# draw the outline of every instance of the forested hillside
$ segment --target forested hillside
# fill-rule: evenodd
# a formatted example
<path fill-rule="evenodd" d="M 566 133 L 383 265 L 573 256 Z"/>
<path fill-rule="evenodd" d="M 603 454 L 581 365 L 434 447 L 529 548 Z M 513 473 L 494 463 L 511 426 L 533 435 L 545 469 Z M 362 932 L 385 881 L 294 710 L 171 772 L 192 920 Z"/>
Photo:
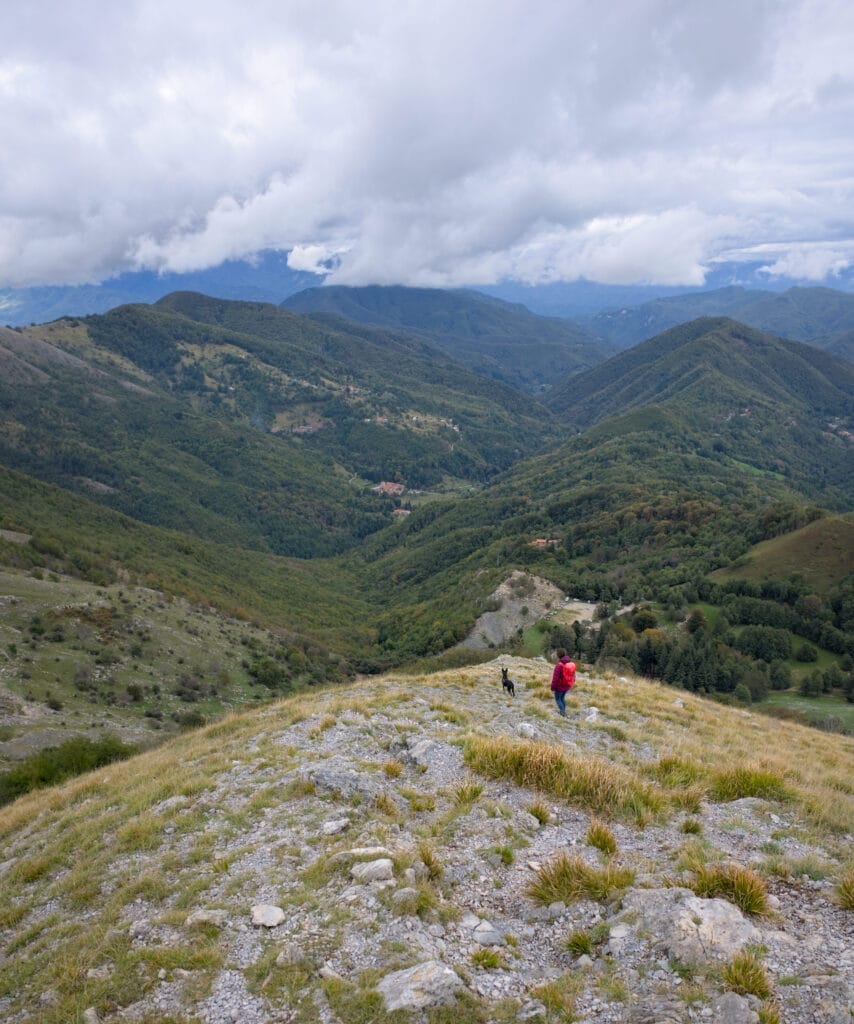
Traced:
<path fill-rule="evenodd" d="M 438 347 L 475 372 L 535 393 L 561 377 L 596 365 L 611 353 L 612 347 L 569 320 L 538 316 L 521 305 L 504 302 L 475 291 L 453 291 L 437 289 L 375 286 L 358 288 L 336 286 L 308 289 L 291 296 L 282 305 L 296 312 L 335 315 L 353 322 L 376 325 L 414 333 Z"/>
<path fill-rule="evenodd" d="M 774 474 L 820 502 L 838 508 L 850 507 L 854 478 L 847 426 L 854 411 L 854 368 L 809 346 L 776 338 L 727 319 L 704 318 L 673 328 L 585 374 L 562 382 L 545 399 L 551 407 L 563 406 L 581 429 L 598 423 L 607 435 L 621 427 L 607 425 L 607 420 L 649 407 L 665 408 L 683 422 L 686 433 L 694 436 L 711 457 L 742 464 L 749 473 Z"/>
<path fill-rule="evenodd" d="M 0 333 L 0 357 L 5 369 L 0 385 L 0 456 L 4 464 L 83 493 L 143 521 L 238 545 L 309 557 L 341 551 L 386 523 L 393 503 L 370 493 L 369 486 L 387 478 L 417 488 L 481 482 L 559 435 L 547 411 L 508 387 L 475 376 L 423 344 L 361 327 L 327 329 L 270 305 L 220 302 L 184 294 L 155 307 L 131 306 L 82 321 L 60 320 L 43 327 Z"/>

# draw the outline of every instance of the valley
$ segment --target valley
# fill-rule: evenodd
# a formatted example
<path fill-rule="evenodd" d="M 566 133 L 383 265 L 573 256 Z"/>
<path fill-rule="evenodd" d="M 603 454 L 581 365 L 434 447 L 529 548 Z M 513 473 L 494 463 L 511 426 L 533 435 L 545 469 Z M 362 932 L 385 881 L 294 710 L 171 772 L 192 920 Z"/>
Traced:
<path fill-rule="evenodd" d="M 690 653 L 718 677 L 717 694 L 727 699 L 752 672 L 751 700 L 773 691 L 771 659 L 737 652 L 749 617 L 712 636 L 722 598 L 733 588 L 799 579 L 792 602 L 816 594 L 821 627 L 790 634 L 789 647 L 812 642 L 820 660 L 810 667 L 789 659 L 781 676 L 797 692 L 809 670 L 814 699 L 845 692 L 851 669 L 849 593 L 852 495 L 851 424 L 854 370 L 818 349 L 773 337 L 727 319 L 696 319 L 550 386 L 542 403 L 454 361 L 464 326 L 499 358 L 498 336 L 527 352 L 538 320 L 515 307 L 468 293 L 335 289 L 296 297 L 290 306 L 323 309 L 310 317 L 272 306 L 177 292 L 157 302 L 3 333 L 0 444 L 7 596 L 23 603 L 5 609 L 6 674 L 14 694 L 46 719 L 44 737 L 94 728 L 99 716 L 111 716 L 117 732 L 139 742 L 281 691 L 414 662 L 427 666 L 505 649 L 547 654 L 562 642 L 593 662 L 602 659 L 666 679 L 665 657 L 682 649 L 691 607 L 710 608 L 706 646 Z M 100 633 L 68 611 L 67 587 L 87 590 L 81 603 L 124 620 L 128 594 L 153 594 L 139 623 Z M 596 607 L 595 623 L 575 632 L 554 617 L 567 597 Z M 656 622 L 647 637 L 622 609 L 646 606 Z M 42 600 L 13 593 L 29 576 L 44 591 Z M 548 600 L 524 600 L 532 579 L 550 589 Z M 7 764 L 29 747 L 15 745 L 23 726 L 13 725 Z M 263 657 L 269 660 L 266 690 L 250 669 Z M 156 637 L 146 646 L 121 635 L 121 628 Z M 233 638 L 245 622 L 252 655 Z M 22 638 L 34 655 L 7 653 Z M 166 627 L 177 601 L 186 613 Z M 67 626 L 64 643 L 44 639 Z M 781 623 L 796 614 L 782 603 Z M 780 588 L 764 599 L 780 605 Z M 358 321 L 341 318 L 358 306 Z"/>

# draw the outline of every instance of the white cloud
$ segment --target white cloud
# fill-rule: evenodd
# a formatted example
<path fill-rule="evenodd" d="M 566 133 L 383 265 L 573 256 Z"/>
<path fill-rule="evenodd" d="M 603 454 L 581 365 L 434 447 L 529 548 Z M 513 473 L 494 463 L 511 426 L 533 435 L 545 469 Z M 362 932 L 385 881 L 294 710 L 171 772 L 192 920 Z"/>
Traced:
<path fill-rule="evenodd" d="M 818 279 L 839 270 L 854 238 L 854 6 L 846 0 L 718 0 L 625 0 L 593 6 L 583 0 L 473 0 L 469 3 L 367 0 L 363 3 L 256 0 L 247 14 L 226 0 L 129 0 L 121 4 L 31 0 L 6 15 L 0 79 L 0 286 L 97 280 L 126 269 L 194 270 L 270 248 L 290 249 L 292 267 L 332 269 L 331 279 L 345 283 L 484 284 L 509 276 L 532 282 L 584 277 L 609 282 L 700 283 L 708 266 L 727 252 L 774 245 L 768 271 Z"/>

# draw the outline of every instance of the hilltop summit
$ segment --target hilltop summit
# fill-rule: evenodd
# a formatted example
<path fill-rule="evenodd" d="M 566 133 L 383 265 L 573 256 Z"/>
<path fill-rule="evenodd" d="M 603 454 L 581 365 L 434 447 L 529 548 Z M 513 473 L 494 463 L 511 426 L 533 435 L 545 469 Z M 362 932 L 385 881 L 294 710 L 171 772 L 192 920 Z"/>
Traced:
<path fill-rule="evenodd" d="M 557 719 L 547 687 L 548 663 L 503 657 L 492 663 L 426 677 L 390 676 L 300 696 L 229 719 L 56 789 L 30 795 L 0 812 L 0 936 L 3 946 L 0 1009 L 6 1022 L 118 1021 L 293 1022 L 514 1021 L 771 1021 L 837 1023 L 854 1008 L 854 919 L 851 909 L 854 741 L 724 707 L 628 677 L 580 675 L 569 721 Z M 516 699 L 501 694 L 500 666 L 517 681 Z"/>

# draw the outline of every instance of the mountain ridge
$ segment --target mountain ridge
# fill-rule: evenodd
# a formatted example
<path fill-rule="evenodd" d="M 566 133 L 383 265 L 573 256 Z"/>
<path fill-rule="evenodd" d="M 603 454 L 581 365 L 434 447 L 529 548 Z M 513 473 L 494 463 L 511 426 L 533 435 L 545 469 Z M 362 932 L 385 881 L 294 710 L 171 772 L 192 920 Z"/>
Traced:
<path fill-rule="evenodd" d="M 746 289 L 740 286 L 729 286 L 710 291 L 656 299 L 638 306 L 601 312 L 587 322 L 590 329 L 609 339 L 620 348 L 631 347 L 670 328 L 703 316 L 725 316 L 766 332 L 810 344 L 822 349 L 833 348 L 838 356 L 852 362 L 852 352 L 848 335 L 854 327 L 854 296 L 831 288 L 795 286 L 782 293 Z"/>
<path fill-rule="evenodd" d="M 566 320 L 538 316 L 520 304 L 513 304 L 475 291 L 407 288 L 399 286 L 374 286 L 359 288 L 328 286 L 309 289 L 290 296 L 282 305 L 294 311 L 318 314 L 335 314 L 348 320 L 405 330 L 427 339 L 471 369 L 535 393 L 556 377 L 591 366 L 600 361 L 609 350 L 578 325 Z"/>
<path fill-rule="evenodd" d="M 10 1023 L 53 1024 L 87 1013 L 107 1024 L 161 1018 L 265 1024 L 278 1019 L 396 1024 L 408 1019 L 486 1021 L 596 1019 L 693 1020 L 696 1011 L 784 1014 L 788 1024 L 831 1024 L 852 1002 L 851 912 L 841 905 L 847 881 L 845 835 L 854 814 L 848 789 L 854 741 L 724 708 L 633 678 L 582 672 L 570 699 L 570 719 L 558 719 L 547 687 L 550 665 L 504 657 L 485 665 L 431 676 L 387 677 L 314 693 L 309 707 L 298 697 L 228 719 L 143 755 L 0 808 L 0 932 L 6 948 L 0 1005 Z M 760 987 L 738 988 L 738 953 L 749 945 Z M 723 881 L 735 865 L 752 896 L 749 904 Z M 500 696 L 501 666 L 517 681 L 516 699 Z M 423 982 L 417 998 L 404 983 L 416 967 Z"/>

